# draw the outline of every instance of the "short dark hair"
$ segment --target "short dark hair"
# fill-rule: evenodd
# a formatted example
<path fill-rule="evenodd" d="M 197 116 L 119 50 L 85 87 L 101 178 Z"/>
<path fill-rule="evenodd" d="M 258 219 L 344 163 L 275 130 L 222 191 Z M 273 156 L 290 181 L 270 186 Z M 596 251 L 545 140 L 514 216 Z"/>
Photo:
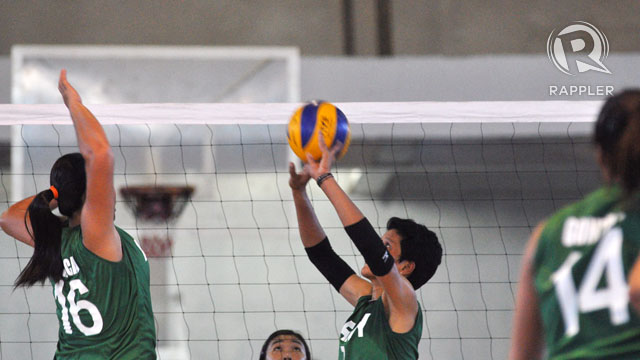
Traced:
<path fill-rule="evenodd" d="M 259 360 L 266 360 L 267 351 L 270 342 L 275 338 L 282 335 L 290 335 L 295 337 L 302 342 L 305 351 L 306 359 L 310 360 L 311 358 L 310 351 L 308 346 L 304 338 L 298 333 L 292 330 L 286 329 L 282 329 L 274 332 L 266 339 L 262 347 L 260 354 Z"/>
<path fill-rule="evenodd" d="M 442 259 L 442 248 L 435 233 L 425 226 L 410 219 L 403 219 L 396 217 L 391 217 L 387 223 L 387 230 L 394 230 L 402 237 L 401 246 L 401 253 L 399 261 L 408 260 L 414 262 L 415 266 L 414 270 L 407 278 L 416 290 L 426 283 L 434 274 Z"/>

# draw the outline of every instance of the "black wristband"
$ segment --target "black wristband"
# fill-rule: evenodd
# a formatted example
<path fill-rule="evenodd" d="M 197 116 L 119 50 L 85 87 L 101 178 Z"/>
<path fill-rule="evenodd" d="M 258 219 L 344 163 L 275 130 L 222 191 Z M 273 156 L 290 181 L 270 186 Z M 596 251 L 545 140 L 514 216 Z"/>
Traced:
<path fill-rule="evenodd" d="M 394 265 L 395 261 L 387 250 L 380 237 L 366 218 L 363 218 L 362 220 L 354 224 L 344 227 L 347 233 L 363 256 L 365 261 L 374 275 L 379 276 L 385 275 L 391 270 Z"/>
<path fill-rule="evenodd" d="M 318 176 L 319 177 L 315 180 L 319 188 L 323 182 L 328 178 L 329 178 L 333 177 L 332 173 L 328 172 Z"/>
<path fill-rule="evenodd" d="M 328 238 L 326 238 L 313 247 L 305 248 L 306 253 L 311 261 L 336 290 L 339 291 L 342 284 L 352 275 L 356 273 L 335 253 L 330 244 Z"/>

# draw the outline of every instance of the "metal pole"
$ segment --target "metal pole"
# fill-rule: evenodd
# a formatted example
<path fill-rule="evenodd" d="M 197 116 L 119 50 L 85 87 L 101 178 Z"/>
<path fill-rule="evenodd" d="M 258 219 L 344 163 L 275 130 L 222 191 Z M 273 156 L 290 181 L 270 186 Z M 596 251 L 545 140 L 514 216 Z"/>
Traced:
<path fill-rule="evenodd" d="M 354 55 L 355 51 L 354 47 L 353 14 L 353 0 L 343 0 L 342 4 L 343 6 L 343 20 L 344 42 L 344 51 L 345 55 Z"/>
<path fill-rule="evenodd" d="M 391 5 L 390 0 L 377 0 L 377 12 L 378 46 L 378 55 L 385 56 L 392 55 L 391 21 Z"/>

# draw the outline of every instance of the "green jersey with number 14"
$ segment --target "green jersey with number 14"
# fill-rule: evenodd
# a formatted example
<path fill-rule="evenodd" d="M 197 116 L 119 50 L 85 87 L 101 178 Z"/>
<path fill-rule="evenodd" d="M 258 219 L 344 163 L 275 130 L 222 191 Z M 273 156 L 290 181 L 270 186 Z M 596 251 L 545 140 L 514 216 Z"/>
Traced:
<path fill-rule="evenodd" d="M 342 328 L 340 342 L 339 360 L 413 360 L 418 358 L 418 345 L 422 331 L 422 312 L 419 304 L 414 326 L 408 332 L 401 334 L 393 332 L 389 325 L 381 297 L 376 300 L 371 300 L 371 295 L 360 297 L 354 311 Z"/>
<path fill-rule="evenodd" d="M 121 229 L 117 229 L 121 239 L 123 256 L 120 262 L 112 262 L 101 258 L 89 251 L 83 244 L 81 229 L 77 227 L 63 229 L 61 247 L 61 253 L 64 268 L 63 279 L 53 285 L 59 323 L 59 338 L 55 359 L 155 359 L 155 330 L 151 303 L 149 266 L 145 255 L 130 235 Z"/>
<path fill-rule="evenodd" d="M 561 210 L 549 219 L 540 237 L 534 261 L 534 279 L 539 301 L 549 359 L 576 359 L 597 358 L 640 359 L 640 318 L 630 306 L 627 279 L 640 251 L 640 210 L 631 208 L 632 201 L 622 205 L 622 191 L 616 186 L 602 188 L 590 194 L 582 200 Z"/>

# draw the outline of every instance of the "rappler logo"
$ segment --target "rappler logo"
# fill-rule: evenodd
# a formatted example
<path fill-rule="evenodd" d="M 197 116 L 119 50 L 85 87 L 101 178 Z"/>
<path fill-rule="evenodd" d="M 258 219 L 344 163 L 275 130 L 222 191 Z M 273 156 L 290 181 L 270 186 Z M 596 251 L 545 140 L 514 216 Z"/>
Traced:
<path fill-rule="evenodd" d="M 573 76 L 590 70 L 612 74 L 602 62 L 607 58 L 609 50 L 609 46 L 607 38 L 601 31 L 591 24 L 583 21 L 574 21 L 569 25 L 558 31 L 554 29 L 549 36 L 547 42 L 547 49 L 548 57 L 557 68 L 564 73 Z"/>

